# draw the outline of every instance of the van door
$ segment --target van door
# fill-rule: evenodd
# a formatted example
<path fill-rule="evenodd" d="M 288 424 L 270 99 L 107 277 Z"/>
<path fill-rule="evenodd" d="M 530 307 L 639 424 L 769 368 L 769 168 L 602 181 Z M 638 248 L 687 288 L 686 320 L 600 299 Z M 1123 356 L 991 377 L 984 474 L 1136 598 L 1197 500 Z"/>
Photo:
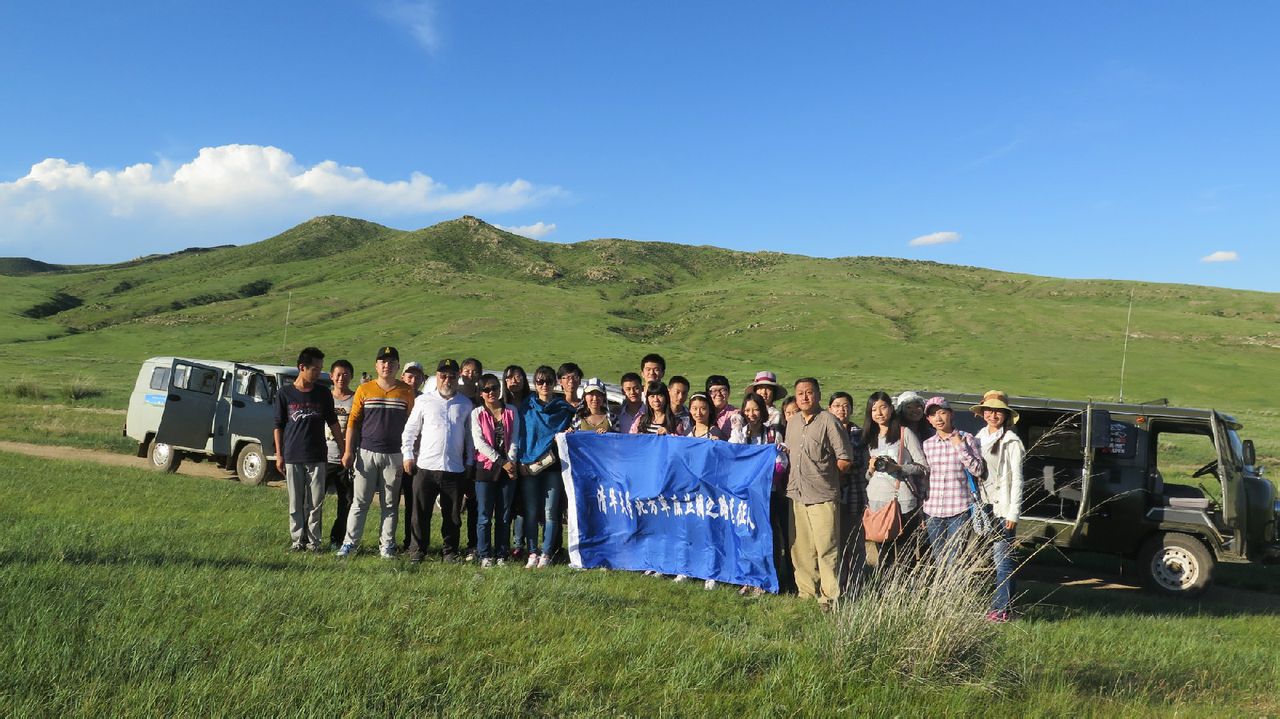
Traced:
<path fill-rule="evenodd" d="M 1218 471 L 1222 487 L 1222 508 L 1224 522 L 1234 531 L 1235 541 L 1230 544 L 1233 553 L 1243 557 L 1246 551 L 1247 522 L 1247 496 L 1244 490 L 1242 469 L 1238 462 L 1243 460 L 1237 457 L 1231 439 L 1228 435 L 1231 428 L 1223 417 L 1215 411 L 1212 418 L 1213 437 L 1217 453 Z"/>
<path fill-rule="evenodd" d="M 1095 424 L 1099 421 L 1091 402 L 1085 408 L 1082 419 L 1082 433 L 1081 437 L 1083 460 L 1081 495 L 1079 510 L 1072 527 L 1070 545 L 1075 546 L 1080 540 L 1086 520 L 1092 514 L 1091 499 L 1091 487 L 1094 483 L 1094 467 L 1095 449 L 1098 439 L 1095 435 Z M 1109 418 L 1105 421 L 1109 424 Z"/>
<path fill-rule="evenodd" d="M 155 441 L 182 448 L 203 450 L 207 447 L 212 433 L 212 423 L 224 375 L 223 370 L 176 358 L 172 363 L 168 392 Z"/>
<path fill-rule="evenodd" d="M 261 444 L 268 455 L 274 452 L 273 434 L 274 430 L 274 400 L 276 389 L 275 378 L 254 367 L 238 364 L 235 368 L 229 427 L 232 438 L 251 438 Z"/>

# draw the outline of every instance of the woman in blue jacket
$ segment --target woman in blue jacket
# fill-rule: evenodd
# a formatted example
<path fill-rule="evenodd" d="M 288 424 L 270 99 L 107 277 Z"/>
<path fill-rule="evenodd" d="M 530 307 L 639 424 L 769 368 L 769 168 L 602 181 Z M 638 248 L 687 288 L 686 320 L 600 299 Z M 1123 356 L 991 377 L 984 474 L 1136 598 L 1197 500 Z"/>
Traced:
<path fill-rule="evenodd" d="M 534 392 L 523 401 L 519 408 L 520 420 L 519 447 L 521 487 L 525 505 L 524 527 L 526 544 L 531 548 L 526 565 L 526 569 L 543 568 L 549 565 L 552 553 L 559 539 L 559 502 L 562 489 L 561 468 L 555 445 L 555 435 L 568 429 L 575 415 L 575 407 L 552 393 L 556 383 L 556 373 L 551 367 L 543 365 L 534 372 Z M 545 516 L 545 527 L 539 553 L 537 516 Z"/>

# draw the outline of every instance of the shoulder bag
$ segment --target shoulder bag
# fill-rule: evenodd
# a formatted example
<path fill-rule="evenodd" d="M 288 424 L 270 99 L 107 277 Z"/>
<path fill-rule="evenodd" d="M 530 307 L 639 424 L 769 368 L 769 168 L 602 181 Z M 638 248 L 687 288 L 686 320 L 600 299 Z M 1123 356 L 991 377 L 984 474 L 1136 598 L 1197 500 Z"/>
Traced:
<path fill-rule="evenodd" d="M 896 478 L 894 488 L 894 497 L 885 505 L 874 511 L 869 508 L 864 510 L 863 521 L 865 538 L 876 543 L 890 542 L 898 538 L 902 533 L 903 525 L 901 509 L 897 496 L 902 480 Z M 900 437 L 899 441 L 898 464 L 902 466 L 904 443 Z"/>

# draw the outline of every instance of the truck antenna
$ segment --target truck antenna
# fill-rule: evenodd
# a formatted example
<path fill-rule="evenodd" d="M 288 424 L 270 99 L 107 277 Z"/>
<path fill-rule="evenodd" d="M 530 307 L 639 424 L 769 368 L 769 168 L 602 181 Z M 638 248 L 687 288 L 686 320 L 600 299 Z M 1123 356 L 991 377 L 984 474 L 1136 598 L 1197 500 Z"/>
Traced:
<path fill-rule="evenodd" d="M 289 290 L 286 314 L 284 325 L 284 329 L 282 343 L 281 365 L 287 363 L 287 336 L 291 310 L 291 304 L 292 292 Z"/>
<path fill-rule="evenodd" d="M 1120 383 L 1119 402 L 1124 403 L 1124 379 L 1127 356 L 1127 347 L 1129 342 L 1130 330 L 1130 325 L 1134 300 L 1134 289 L 1131 287 L 1131 291 L 1124 335 L 1124 342 L 1122 354 L 1122 361 L 1120 371 Z"/>

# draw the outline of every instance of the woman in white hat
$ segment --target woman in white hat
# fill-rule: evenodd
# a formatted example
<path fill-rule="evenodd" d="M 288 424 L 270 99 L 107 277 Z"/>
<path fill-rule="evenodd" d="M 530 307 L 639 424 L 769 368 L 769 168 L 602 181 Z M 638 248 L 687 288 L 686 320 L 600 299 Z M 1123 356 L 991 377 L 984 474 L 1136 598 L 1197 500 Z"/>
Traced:
<path fill-rule="evenodd" d="M 766 424 L 775 428 L 780 427 L 782 418 L 781 411 L 774 406 L 776 402 L 786 397 L 788 391 L 778 383 L 774 372 L 765 370 L 757 373 L 752 383 L 748 385 L 746 389 L 747 393 L 755 393 L 763 399 L 768 411 L 768 416 Z"/>
<path fill-rule="evenodd" d="M 989 621 L 1004 622 L 1010 619 L 1010 606 L 1014 587 L 1013 574 L 1016 567 L 1011 552 L 1016 535 L 1016 524 L 1019 519 L 1022 498 L 1024 446 L 1013 427 L 1018 421 L 1020 415 L 1009 407 L 1007 394 L 998 390 L 985 392 L 982 403 L 971 407 L 972 411 L 986 422 L 986 426 L 975 435 L 981 444 L 988 473 L 982 484 L 983 499 L 991 505 L 993 513 L 997 519 L 998 531 L 993 550 L 996 573 L 996 587 L 988 616 Z"/>

